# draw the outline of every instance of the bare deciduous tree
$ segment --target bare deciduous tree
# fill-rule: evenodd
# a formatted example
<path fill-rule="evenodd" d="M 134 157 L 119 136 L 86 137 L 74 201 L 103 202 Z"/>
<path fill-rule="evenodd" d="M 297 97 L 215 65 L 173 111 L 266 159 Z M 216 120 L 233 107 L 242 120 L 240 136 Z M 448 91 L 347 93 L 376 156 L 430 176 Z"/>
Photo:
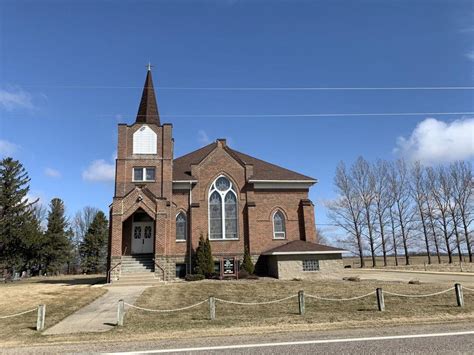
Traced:
<path fill-rule="evenodd" d="M 365 266 L 363 249 L 364 251 L 362 236 L 363 207 L 353 186 L 353 182 L 346 169 L 345 165 L 341 162 L 337 167 L 334 182 L 338 198 L 326 204 L 329 210 L 329 218 L 333 220 L 336 225 L 340 227 L 349 234 L 352 243 L 356 246 L 358 255 L 360 259 L 361 268 Z"/>
<path fill-rule="evenodd" d="M 473 256 L 472 247 L 469 230 L 469 226 L 472 221 L 473 215 L 473 184 L 472 167 L 469 162 L 457 162 L 450 165 L 450 172 L 452 179 L 452 183 L 453 187 L 452 191 L 455 204 L 459 214 L 465 239 L 470 262 L 473 262 Z"/>

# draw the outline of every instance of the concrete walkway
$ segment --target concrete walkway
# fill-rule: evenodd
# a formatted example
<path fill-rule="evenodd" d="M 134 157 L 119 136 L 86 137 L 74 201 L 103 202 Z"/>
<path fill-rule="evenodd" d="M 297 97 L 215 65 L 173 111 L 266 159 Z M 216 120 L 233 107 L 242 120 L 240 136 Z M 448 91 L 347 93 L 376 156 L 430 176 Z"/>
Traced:
<path fill-rule="evenodd" d="M 125 287 L 117 287 L 109 288 L 107 293 L 90 304 L 80 309 L 57 324 L 42 333 L 48 335 L 66 334 L 86 332 L 104 332 L 113 328 L 117 321 L 117 302 L 121 299 L 128 303 L 133 304 L 146 288 L 146 286 L 129 286 Z"/>

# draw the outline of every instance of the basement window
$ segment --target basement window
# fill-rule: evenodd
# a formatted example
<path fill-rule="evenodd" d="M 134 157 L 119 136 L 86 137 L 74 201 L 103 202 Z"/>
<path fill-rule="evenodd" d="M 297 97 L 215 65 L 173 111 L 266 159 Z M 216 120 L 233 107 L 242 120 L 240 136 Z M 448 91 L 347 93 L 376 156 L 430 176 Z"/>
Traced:
<path fill-rule="evenodd" d="M 303 271 L 319 271 L 319 260 L 311 259 L 307 259 L 309 260 L 304 260 L 302 261 L 303 265 Z"/>

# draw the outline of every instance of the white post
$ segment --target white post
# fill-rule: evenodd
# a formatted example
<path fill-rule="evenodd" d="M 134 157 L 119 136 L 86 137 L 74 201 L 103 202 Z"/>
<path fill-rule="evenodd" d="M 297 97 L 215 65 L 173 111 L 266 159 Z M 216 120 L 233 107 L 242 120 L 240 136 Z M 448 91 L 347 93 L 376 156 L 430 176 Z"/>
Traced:
<path fill-rule="evenodd" d="M 464 302 L 462 289 L 462 285 L 458 283 L 455 284 L 455 289 L 457 305 L 458 307 L 462 307 L 464 306 Z"/>
<path fill-rule="evenodd" d="M 122 299 L 118 301 L 117 316 L 117 325 L 119 326 L 123 326 L 124 322 L 124 300 Z"/>
<path fill-rule="evenodd" d="M 212 296 L 210 296 L 209 299 L 209 304 L 210 320 L 215 320 L 216 315 L 215 304 L 215 298 Z"/>
<path fill-rule="evenodd" d="M 37 319 L 36 331 L 42 331 L 44 328 L 45 320 L 45 316 L 46 306 L 43 304 L 38 306 Z"/>
<path fill-rule="evenodd" d="M 304 291 L 302 290 L 301 289 L 298 293 L 298 297 L 299 313 L 300 315 L 304 315 L 305 313 L 305 304 Z"/>
<path fill-rule="evenodd" d="M 376 291 L 377 301 L 378 309 L 379 311 L 383 311 L 385 310 L 384 297 L 382 288 L 377 288 Z"/>

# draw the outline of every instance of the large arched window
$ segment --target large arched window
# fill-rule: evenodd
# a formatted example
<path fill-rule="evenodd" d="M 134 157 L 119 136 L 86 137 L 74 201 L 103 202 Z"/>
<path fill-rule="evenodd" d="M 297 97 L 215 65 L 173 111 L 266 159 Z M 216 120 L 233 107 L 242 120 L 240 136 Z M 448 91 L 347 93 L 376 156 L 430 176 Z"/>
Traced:
<path fill-rule="evenodd" d="M 280 211 L 276 211 L 273 216 L 273 231 L 274 239 L 285 239 L 286 237 L 286 232 L 285 219 L 284 214 Z"/>
<path fill-rule="evenodd" d="M 238 233 L 237 229 L 238 223 L 238 206 L 236 193 L 230 180 L 223 176 L 219 176 L 211 186 L 209 193 L 209 239 L 238 239 Z"/>
<path fill-rule="evenodd" d="M 180 212 L 176 217 L 176 240 L 179 241 L 185 241 L 187 237 L 187 222 L 186 215 L 182 212 Z"/>

